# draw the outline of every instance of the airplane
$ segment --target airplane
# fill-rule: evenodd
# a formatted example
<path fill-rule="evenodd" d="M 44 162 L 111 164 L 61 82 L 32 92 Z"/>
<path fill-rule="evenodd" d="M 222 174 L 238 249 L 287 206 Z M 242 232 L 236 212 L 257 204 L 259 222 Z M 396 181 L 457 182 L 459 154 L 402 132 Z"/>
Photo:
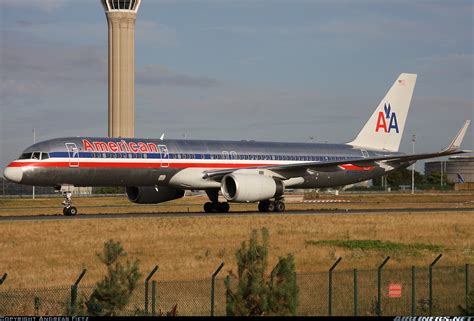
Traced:
<path fill-rule="evenodd" d="M 27 148 L 20 157 L 9 164 L 4 171 L 5 178 L 15 183 L 39 186 L 53 186 L 60 189 L 76 186 L 124 186 L 129 201 L 141 204 L 155 204 L 184 197 L 185 190 L 204 190 L 210 200 L 204 204 L 204 212 L 225 213 L 230 209 L 229 202 L 258 202 L 258 211 L 263 212 L 285 212 L 284 194 L 286 189 L 305 188 L 322 188 L 342 186 L 376 178 L 407 167 L 419 160 L 471 152 L 459 149 L 471 121 L 467 120 L 449 146 L 439 152 L 418 154 L 402 154 L 398 152 L 417 77 L 416 73 L 402 73 L 395 81 L 370 118 L 354 140 L 343 144 L 330 144 L 245 141 L 191 140 L 159 139 L 86 137 L 69 137 L 52 139 L 37 143 Z M 62 192 L 65 197 L 63 215 L 76 215 L 79 211 L 72 205 L 71 194 Z M 219 190 L 227 202 L 219 202 Z"/>

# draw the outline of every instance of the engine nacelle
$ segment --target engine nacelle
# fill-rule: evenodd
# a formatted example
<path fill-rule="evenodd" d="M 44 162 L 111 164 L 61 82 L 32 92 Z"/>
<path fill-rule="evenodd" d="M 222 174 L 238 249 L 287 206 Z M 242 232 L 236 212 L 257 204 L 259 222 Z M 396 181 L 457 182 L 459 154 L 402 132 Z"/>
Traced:
<path fill-rule="evenodd" d="M 284 186 L 281 180 L 268 176 L 253 174 L 246 174 L 232 173 L 224 176 L 221 182 L 221 190 L 223 195 L 228 201 L 239 202 L 252 202 L 266 200 L 283 195 L 284 191 Z"/>
<path fill-rule="evenodd" d="M 128 199 L 132 202 L 142 204 L 154 204 L 181 198 L 184 196 L 185 192 L 184 190 L 175 189 L 167 187 L 143 186 L 136 187 L 135 185 L 130 187 L 126 187 L 126 192 Z"/>

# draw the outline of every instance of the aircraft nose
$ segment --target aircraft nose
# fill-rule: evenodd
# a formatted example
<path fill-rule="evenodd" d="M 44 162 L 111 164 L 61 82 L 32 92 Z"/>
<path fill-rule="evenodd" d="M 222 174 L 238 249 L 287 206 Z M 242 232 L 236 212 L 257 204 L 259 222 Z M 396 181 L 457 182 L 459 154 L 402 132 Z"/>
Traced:
<path fill-rule="evenodd" d="M 7 167 L 4 172 L 4 177 L 10 181 L 17 183 L 20 183 L 22 179 L 23 173 L 23 171 L 21 167 Z"/>

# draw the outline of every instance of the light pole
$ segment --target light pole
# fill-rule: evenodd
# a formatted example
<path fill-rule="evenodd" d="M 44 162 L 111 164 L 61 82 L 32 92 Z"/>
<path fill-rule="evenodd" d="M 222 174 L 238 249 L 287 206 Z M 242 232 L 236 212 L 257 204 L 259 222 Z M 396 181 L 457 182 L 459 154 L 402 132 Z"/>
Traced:
<path fill-rule="evenodd" d="M 416 161 L 415 161 L 412 166 L 412 187 L 411 194 L 414 194 L 415 190 L 414 181 L 414 177 L 415 167 Z M 415 154 L 415 148 L 416 136 L 414 133 L 412 136 L 412 154 Z"/>
<path fill-rule="evenodd" d="M 440 174 L 440 184 L 442 190 L 443 182 L 443 174 L 444 176 L 443 169 L 443 161 L 440 161 L 440 165 L 441 169 Z"/>
<path fill-rule="evenodd" d="M 33 186 L 32 193 L 32 198 L 34 201 L 35 197 L 35 186 Z M 32 131 L 33 135 L 33 144 L 35 144 L 35 139 L 36 141 L 35 136 L 35 130 L 34 127 Z"/>

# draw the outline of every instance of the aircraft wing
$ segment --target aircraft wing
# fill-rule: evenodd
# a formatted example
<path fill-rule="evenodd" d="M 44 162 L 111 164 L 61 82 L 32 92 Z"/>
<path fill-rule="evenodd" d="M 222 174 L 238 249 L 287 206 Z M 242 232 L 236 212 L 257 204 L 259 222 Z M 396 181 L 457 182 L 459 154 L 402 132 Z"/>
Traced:
<path fill-rule="evenodd" d="M 468 119 L 448 147 L 439 152 L 414 154 L 396 155 L 374 157 L 355 159 L 348 161 L 316 162 L 310 162 L 294 164 L 281 165 L 257 167 L 249 167 L 244 169 L 266 169 L 275 173 L 275 176 L 280 176 L 287 179 L 300 176 L 306 171 L 310 170 L 321 171 L 332 171 L 345 170 L 348 168 L 356 168 L 359 170 L 367 170 L 374 166 L 390 166 L 413 162 L 420 160 L 472 152 L 467 150 L 458 150 L 467 131 L 470 122 Z M 205 171 L 202 177 L 217 180 L 221 179 L 224 175 L 243 169 L 241 168 Z"/>

